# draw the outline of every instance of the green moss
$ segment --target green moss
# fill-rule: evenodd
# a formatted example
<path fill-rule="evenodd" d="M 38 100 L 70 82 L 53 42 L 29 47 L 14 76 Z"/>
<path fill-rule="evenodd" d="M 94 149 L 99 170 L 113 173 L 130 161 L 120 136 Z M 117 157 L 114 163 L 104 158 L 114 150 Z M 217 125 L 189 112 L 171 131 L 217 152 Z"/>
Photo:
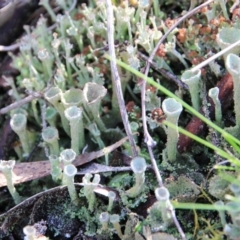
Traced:
<path fill-rule="evenodd" d="M 171 198 L 176 199 L 180 202 L 190 202 L 195 201 L 197 197 L 200 193 L 200 191 L 198 187 L 192 180 L 193 179 L 188 178 L 185 176 L 180 176 L 176 179 L 170 180 L 165 184 L 165 187 L 169 190 Z"/>
<path fill-rule="evenodd" d="M 142 193 L 135 198 L 129 198 L 125 192 L 126 191 L 120 191 L 120 194 L 123 205 L 127 207 L 133 209 L 131 208 L 135 208 L 139 206 L 141 202 L 146 202 L 147 200 L 148 194 L 147 196 L 147 191 L 143 191 L 145 190 L 143 189 Z"/>
<path fill-rule="evenodd" d="M 216 198 L 220 200 L 225 200 L 225 195 L 228 193 L 230 193 L 230 182 L 224 179 L 220 176 L 219 175 L 215 175 L 210 179 L 209 183 L 209 187 L 208 189 L 210 194 Z"/>
<path fill-rule="evenodd" d="M 125 136 L 121 122 L 120 114 L 115 112 L 114 108 L 118 109 L 118 104 L 111 101 L 113 93 L 114 84 L 111 80 L 110 66 L 108 61 L 101 58 L 107 49 L 101 49 L 107 41 L 106 14 L 106 4 L 102 1 L 91 1 L 86 5 L 78 6 L 72 11 L 65 12 L 71 7 L 72 1 L 62 1 L 67 5 L 57 17 L 57 24 L 54 30 L 48 30 L 47 20 L 43 18 L 31 29 L 26 27 L 28 40 L 21 48 L 19 54 L 13 58 L 13 64 L 19 71 L 20 75 L 16 77 L 16 86 L 23 97 L 26 89 L 35 92 L 44 92 L 49 84 L 60 87 L 62 92 L 77 88 L 83 89 L 86 83 L 93 82 L 106 87 L 108 92 L 99 106 L 99 114 L 93 116 L 85 112 L 84 125 L 85 139 L 88 146 L 87 152 L 90 153 L 116 142 Z M 137 68 L 145 64 L 135 52 L 151 51 L 156 45 L 158 38 L 169 29 L 167 22 L 171 25 L 183 10 L 188 10 L 190 2 L 186 0 L 177 2 L 172 0 L 156 2 L 155 7 L 151 7 L 147 10 L 137 6 L 128 6 L 124 0 L 120 2 L 126 6 L 114 5 L 115 17 L 115 49 L 117 53 L 117 58 L 122 58 L 124 62 Z M 172 198 L 182 201 L 195 201 L 200 192 L 196 184 L 201 185 L 206 175 L 215 163 L 216 153 L 208 150 L 201 145 L 193 148 L 189 156 L 177 154 L 176 162 L 171 164 L 163 151 L 166 141 L 166 137 L 162 130 L 157 129 L 157 125 L 150 117 L 150 113 L 154 108 L 159 107 L 159 101 L 165 101 L 162 93 L 151 87 L 147 86 L 146 99 L 146 112 L 150 134 L 157 143 L 153 153 L 165 183 L 170 192 Z M 85 235 L 99 239 L 110 239 L 115 237 L 113 228 L 110 223 L 109 231 L 102 232 L 98 217 L 101 212 L 107 211 L 108 203 L 107 198 L 96 194 L 96 199 L 90 212 L 87 207 L 89 203 L 85 196 L 81 194 L 80 206 L 76 208 L 71 204 L 68 194 L 64 193 L 41 198 L 32 209 L 32 221 L 38 221 L 33 217 L 38 216 L 46 218 L 50 229 L 57 235 L 72 234 L 81 229 L 85 230 Z M 103 178 L 101 183 L 104 187 L 113 187 L 119 195 L 114 203 L 113 214 L 121 214 L 121 223 L 125 228 L 125 234 L 129 239 L 133 238 L 136 224 L 142 225 L 137 216 L 130 215 L 137 210 L 141 203 L 145 202 L 158 185 L 155 174 L 147 169 L 146 180 L 139 197 L 129 199 L 125 192 L 134 185 L 134 175 L 130 172 L 118 173 L 114 172 L 102 174 Z M 216 9 L 216 23 L 206 23 L 206 18 L 200 11 L 192 18 L 186 20 L 180 28 L 186 28 L 186 40 L 181 42 L 176 48 L 185 54 L 185 58 L 194 65 L 194 60 L 198 61 L 208 57 L 207 53 L 218 51 L 214 37 L 221 26 L 230 27 L 234 23 L 221 19 L 221 9 L 218 5 Z M 135 135 L 139 150 L 139 155 L 145 158 L 151 163 L 142 128 L 141 107 L 141 83 L 137 77 L 119 67 L 121 80 L 131 80 L 127 85 L 124 94 L 130 120 L 136 124 L 139 135 Z M 156 72 L 161 68 L 172 72 L 174 77 L 181 76 L 182 67 L 172 56 L 166 55 L 163 61 L 156 55 L 152 64 L 156 64 L 158 69 L 151 70 L 149 75 L 158 81 L 173 93 L 178 87 Z M 225 194 L 229 192 L 229 182 L 224 180 L 219 175 L 214 175 L 209 182 L 209 193 L 217 199 L 223 199 Z M 36 135 L 42 131 L 41 121 L 35 122 L 36 117 L 44 105 L 43 99 L 35 104 L 25 104 L 24 107 L 28 113 L 28 120 Z M 143 223 L 152 227 L 149 231 L 161 230 L 162 223 L 161 214 L 158 207 L 154 205 L 150 210 L 149 215 Z M 100 129 L 101 144 L 93 144 L 92 137 L 88 127 L 99 115 L 108 129 L 104 131 Z M 181 222 L 189 239 L 193 236 L 190 232 L 194 227 L 194 217 L 191 211 L 177 211 L 177 217 Z M 63 131 L 63 126 L 56 120 L 56 127 L 60 134 L 60 148 L 63 150 L 70 147 L 71 137 Z M 51 188 L 49 178 L 39 179 L 39 188 L 33 188 L 38 191 Z M 206 88 L 212 87 L 218 79 L 206 68 L 208 80 L 206 84 Z M 211 212 L 198 211 L 198 216 L 210 219 L 210 225 L 216 226 Z M 173 38 L 178 36 L 179 29 L 175 29 L 168 37 L 164 43 L 165 48 L 171 44 Z M 20 217 L 23 212 L 17 211 L 8 218 L 0 220 L 1 224 L 8 222 L 12 223 L 15 217 Z M 185 127 L 190 118 L 189 114 L 185 111 L 178 124 Z M 131 148 L 128 142 L 122 145 L 122 150 L 131 157 Z M 189 103 L 189 98 L 180 86 L 179 92 L 183 100 Z M 40 149 L 33 160 L 45 159 Z M 210 28 L 210 32 L 203 33 L 199 30 L 206 26 Z M 211 234 L 210 228 L 206 230 L 201 230 L 203 236 Z M 4 210 L 7 199 L 4 195 L 1 199 Z M 169 227 L 167 231 L 176 235 L 176 229 Z M 149 233 L 154 237 L 163 238 L 163 235 Z M 32 195 L 33 191 L 29 188 L 25 195 Z M 200 228 L 206 227 L 206 223 L 200 222 Z M 239 28 L 239 21 L 235 20 L 235 27 Z M 233 1 L 229 1 L 226 6 L 230 8 Z M 231 146 L 227 143 L 224 147 L 231 150 Z M 21 38 L 21 46 L 27 39 Z M 23 78 L 29 78 L 29 82 L 23 82 Z M 30 82 L 37 82 L 38 84 L 31 86 Z M 204 100 L 204 91 L 197 89 L 202 91 L 201 96 Z M 122 159 L 120 166 L 126 164 Z M 129 45 L 125 44 L 125 40 L 130 41 Z M 220 26 L 215 26 L 218 20 Z M 167 15 L 172 19 L 166 20 Z M 10 152 L 9 156 L 16 157 Z M 140 42 L 141 38 L 147 42 Z M 220 145 L 224 141 L 220 139 Z M 207 140 L 213 141 L 212 137 Z M 214 7 L 210 5 L 209 10 Z"/>
<path fill-rule="evenodd" d="M 133 181 L 133 177 L 128 174 L 130 173 L 120 173 L 112 177 L 108 184 L 109 187 L 111 187 L 115 188 L 119 190 L 124 189 L 130 187 Z"/>
<path fill-rule="evenodd" d="M 87 207 L 83 206 L 84 207 L 81 207 L 77 213 L 77 216 L 81 222 L 83 222 L 85 226 L 85 234 L 88 236 L 95 236 L 96 233 L 98 228 L 98 220 L 96 214 L 94 214 L 90 213 Z"/>

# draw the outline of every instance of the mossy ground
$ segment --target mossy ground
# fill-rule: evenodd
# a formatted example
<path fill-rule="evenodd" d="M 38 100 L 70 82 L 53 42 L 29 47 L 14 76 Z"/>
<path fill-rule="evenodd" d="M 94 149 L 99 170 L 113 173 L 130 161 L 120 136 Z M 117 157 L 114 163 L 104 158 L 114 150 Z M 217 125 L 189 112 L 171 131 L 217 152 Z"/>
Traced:
<path fill-rule="evenodd" d="M 55 17 L 50 17 L 46 10 L 42 9 L 45 16 L 34 13 L 27 23 L 23 21 L 22 25 L 32 23 L 31 28 L 25 28 L 20 35 L 9 34 L 9 42 L 0 44 L 9 45 L 18 38 L 21 46 L 17 52 L 11 52 L 10 57 L 1 55 L 1 103 L 0 108 L 7 107 L 13 102 L 17 102 L 34 92 L 43 93 L 53 86 L 59 87 L 64 92 L 74 87 L 82 90 L 87 82 L 93 82 L 106 88 L 107 94 L 100 102 L 99 113 L 106 129 L 99 131 L 100 125 L 97 124 L 94 134 L 89 129 L 90 124 L 96 121 L 96 116 L 90 111 L 85 112 L 84 119 L 86 152 L 92 152 L 115 143 L 125 136 L 124 130 L 115 94 L 109 62 L 103 57 L 108 49 L 106 21 L 107 21 L 105 2 L 98 0 L 83 4 L 79 2 L 68 12 L 74 1 L 63 3 L 52 3 L 52 7 L 55 11 Z M 134 185 L 134 174 L 130 171 L 120 172 L 121 167 L 130 166 L 131 150 L 129 143 L 125 143 L 116 151 L 107 155 L 110 167 L 118 167 L 117 171 L 103 172 L 107 156 L 93 160 L 103 167 L 93 170 L 101 174 L 101 184 L 96 191 L 96 201 L 92 212 L 88 208 L 88 203 L 78 183 L 82 183 L 82 175 L 76 175 L 75 180 L 77 189 L 80 194 L 80 203 L 78 207 L 71 203 L 66 187 L 60 187 L 48 177 L 17 185 L 16 189 L 26 200 L 16 207 L 5 187 L 0 190 L 0 239 L 23 239 L 22 228 L 27 225 L 35 225 L 39 233 L 53 239 L 117 239 L 117 235 L 112 223 L 107 231 L 102 230 L 99 218 L 101 213 L 107 211 L 108 201 L 106 194 L 111 190 L 117 193 L 111 214 L 120 214 L 120 222 L 125 239 L 144 239 L 143 235 L 155 237 L 159 239 L 180 239 L 179 234 L 174 224 L 163 227 L 162 217 L 157 206 L 154 191 L 158 186 L 154 171 L 149 166 L 145 176 L 145 183 L 139 196 L 135 198 L 128 197 L 126 191 Z M 146 114 L 150 134 L 156 142 L 153 152 L 165 186 L 170 191 L 172 201 L 213 204 L 216 200 L 225 200 L 224 195 L 231 193 L 229 189 L 230 182 L 223 180 L 223 176 L 237 176 L 237 168 L 233 171 L 221 171 L 221 176 L 212 167 L 223 160 L 213 151 L 199 144 L 193 143 L 186 147 L 187 151 L 178 154 L 175 162 L 169 162 L 165 151 L 166 139 L 166 128 L 163 124 L 164 116 L 159 109 L 166 96 L 154 87 L 147 85 L 146 98 Z M 227 1 L 226 6 L 229 17 L 223 16 L 222 9 L 217 2 L 202 9 L 179 25 L 157 51 L 149 76 L 191 105 L 191 100 L 186 86 L 180 84 L 180 76 L 186 69 L 203 61 L 216 52 L 220 51 L 220 47 L 216 44 L 216 36 L 221 28 L 233 27 L 240 28 L 240 10 L 238 6 L 230 13 L 234 1 Z M 170 1 L 159 1 L 159 7 L 157 11 L 151 7 L 145 9 L 140 7 L 141 1 L 134 1 L 115 3 L 115 38 L 117 58 L 143 72 L 145 64 L 141 54 L 148 57 L 162 35 L 189 9 L 189 1 Z M 41 138 L 42 127 L 46 121 L 44 113 L 51 104 L 42 97 L 19 107 L 0 117 L 1 127 L 0 158 L 21 161 L 38 161 L 46 158 L 46 145 Z M 119 67 L 120 76 L 122 80 L 125 104 L 132 130 L 139 133 L 134 136 L 139 153 L 150 166 L 151 161 L 144 138 L 141 114 L 141 88 L 142 80 Z M 176 215 L 187 239 L 222 239 L 226 236 L 217 211 L 196 210 L 188 210 L 176 210 Z M 215 86 L 227 73 L 223 58 L 218 58 L 214 66 L 208 66 L 201 69 L 202 80 L 199 89 L 203 115 L 214 120 L 207 94 L 209 89 Z M 21 144 L 9 125 L 10 116 L 19 112 L 26 112 L 28 121 L 27 128 L 31 143 L 31 153 L 28 158 L 22 158 Z M 238 157 L 238 153 L 219 135 L 209 127 L 205 127 L 200 135 L 204 138 Z M 224 97 L 223 123 L 225 127 L 234 126 L 233 102 L 231 98 L 233 90 Z M 54 123 L 59 133 L 60 151 L 71 147 L 71 140 L 69 134 L 65 132 L 59 117 Z M 193 117 L 190 113 L 184 109 L 179 120 L 179 125 L 185 127 Z M 206 16 L 206 12 L 215 9 L 215 15 L 210 21 Z M 7 84 L 2 75 L 13 78 Z M 84 166 L 92 170 L 91 162 Z M 172 46 L 179 54 L 173 54 Z M 161 71 L 162 67 L 166 71 L 164 76 Z M 0 33 L 4 32 L 4 28 L 0 27 Z M 90 108 L 82 105 L 85 110 Z M 33 4 L 35 9 L 40 7 Z M 230 216 L 227 221 L 231 224 Z M 10 18 L 9 23 L 14 24 Z"/>

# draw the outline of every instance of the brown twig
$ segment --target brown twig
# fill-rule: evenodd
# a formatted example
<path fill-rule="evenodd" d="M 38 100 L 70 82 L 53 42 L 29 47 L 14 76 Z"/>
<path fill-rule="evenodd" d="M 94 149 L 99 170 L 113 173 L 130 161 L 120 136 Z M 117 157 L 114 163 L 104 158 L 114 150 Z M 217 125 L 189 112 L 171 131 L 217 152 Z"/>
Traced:
<path fill-rule="evenodd" d="M 151 61 L 149 61 L 147 56 L 142 53 L 138 51 L 137 53 L 141 59 L 142 59 L 149 62 L 152 68 L 154 69 L 161 74 L 166 78 L 172 81 L 180 87 L 184 89 L 189 89 L 188 85 L 181 81 L 181 79 L 180 79 L 175 75 L 167 70 L 166 69 L 157 67 L 157 64 L 155 62 Z"/>
<path fill-rule="evenodd" d="M 154 157 L 153 151 L 153 147 L 157 144 L 156 143 L 153 139 L 149 133 L 147 125 L 146 112 L 145 102 L 146 98 L 146 82 L 144 79 L 142 83 L 141 94 L 142 118 L 143 127 L 144 133 L 144 140 L 147 145 L 152 164 L 160 187 L 164 186 L 163 185 L 162 179 L 157 166 L 156 161 Z M 153 59 L 156 53 L 160 46 L 170 33 L 183 21 L 187 18 L 191 16 L 204 6 L 205 6 L 212 2 L 214 0 L 208 0 L 207 2 L 201 5 L 190 11 L 178 20 L 165 34 L 159 41 L 158 43 L 152 52 L 147 62 L 144 75 L 145 74 L 147 76 L 150 69 L 150 63 Z M 170 211 L 175 224 L 180 234 L 182 239 L 186 239 L 186 236 L 183 231 L 177 219 L 174 211 Z"/>
<path fill-rule="evenodd" d="M 107 16 L 107 30 L 109 49 L 109 55 L 111 56 L 112 60 L 110 61 L 112 77 L 113 79 L 112 84 L 113 82 L 114 89 L 116 92 L 118 102 L 122 120 L 123 122 L 124 128 L 128 137 L 129 137 L 129 141 L 131 146 L 132 153 L 134 157 L 138 155 L 136 144 L 132 133 L 128 118 L 128 115 L 126 110 L 125 103 L 122 91 L 121 82 L 116 63 L 116 58 L 114 40 L 114 24 L 113 9 L 112 4 L 110 0 L 106 0 Z"/>
<path fill-rule="evenodd" d="M 224 111 L 231 105 L 233 97 L 233 82 L 232 78 L 230 74 L 226 74 L 216 85 L 219 89 L 219 99 L 221 103 L 222 108 L 222 112 Z M 188 124 L 185 129 L 195 135 L 199 135 L 205 132 L 206 132 L 207 126 L 204 122 L 195 116 L 194 116 Z M 178 151 L 181 153 L 186 151 L 191 147 L 194 140 L 186 136 L 187 135 L 180 134 L 178 142 Z M 215 107 L 214 109 L 214 104 L 210 98 L 209 98 L 208 102 L 209 101 L 211 105 L 209 108 L 209 115 L 212 120 L 214 117 Z M 201 108 L 200 113 L 203 113 L 203 110 Z"/>
<path fill-rule="evenodd" d="M 143 80 L 141 92 L 142 119 L 144 134 L 144 139 L 148 147 L 149 154 L 153 157 L 151 159 L 160 187 L 163 185 L 161 177 L 158 171 L 158 169 L 153 156 L 152 149 L 156 144 L 155 142 L 150 135 L 148 131 L 146 116 L 145 97 L 146 99 L 146 81 Z M 206 6 L 212 2 L 213 2 L 213 0 L 209 0 L 194 9 L 193 9 L 186 14 L 178 20 L 175 24 L 173 24 L 159 41 L 158 43 L 152 52 L 147 61 L 147 62 L 144 75 L 145 74 L 147 76 L 150 69 L 150 63 L 153 59 L 157 51 L 162 43 L 166 40 L 168 35 L 182 22 L 186 19 L 194 14 L 198 11 L 203 7 Z M 182 237 L 184 234 L 182 235 L 182 231 L 181 233 Z"/>
<path fill-rule="evenodd" d="M 0 110 L 0 114 L 5 114 L 14 109 L 18 108 L 27 103 L 28 103 L 37 98 L 41 98 L 42 96 L 42 94 L 37 92 L 33 93 L 35 94 L 30 95 L 25 98 L 15 102 L 9 105 L 8 106 L 1 109 Z"/>

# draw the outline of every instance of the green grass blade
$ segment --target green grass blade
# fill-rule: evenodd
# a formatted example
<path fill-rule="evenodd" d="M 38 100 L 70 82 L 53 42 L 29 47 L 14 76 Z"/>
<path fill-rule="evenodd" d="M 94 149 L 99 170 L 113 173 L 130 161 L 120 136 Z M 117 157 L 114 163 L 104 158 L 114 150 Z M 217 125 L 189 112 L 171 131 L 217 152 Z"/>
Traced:
<path fill-rule="evenodd" d="M 177 130 L 181 133 L 204 145 L 213 150 L 220 156 L 228 160 L 233 164 L 240 167 L 240 161 L 236 158 L 233 156 L 229 154 L 225 151 L 217 147 L 211 143 L 191 133 L 180 127 L 177 127 L 173 124 L 169 122 L 165 121 L 163 123 L 169 127 L 173 128 Z"/>
<path fill-rule="evenodd" d="M 239 153 L 240 153 L 240 147 L 231 139 L 227 136 L 225 136 L 225 140 L 232 146 L 230 147 L 234 147 L 232 148 Z"/>
<path fill-rule="evenodd" d="M 153 80 L 153 79 L 146 76 L 144 74 L 133 68 L 132 68 L 123 62 L 117 59 L 115 60 L 117 64 L 135 75 L 143 79 L 155 87 L 168 96 L 172 98 L 173 98 L 180 103 L 191 113 L 197 117 L 217 131 L 222 134 L 223 137 L 226 138 L 230 139 L 236 143 L 236 144 L 240 145 L 240 140 L 239 140 L 225 131 L 221 128 L 205 117 L 181 99 L 167 89 L 162 86 Z M 109 55 L 105 55 L 105 59 L 106 58 L 113 61 L 113 60 Z"/>
<path fill-rule="evenodd" d="M 235 167 L 223 166 L 219 165 L 215 165 L 214 168 L 214 169 L 221 170 L 234 171 L 236 171 L 236 167 L 234 166 Z"/>
<path fill-rule="evenodd" d="M 171 202 L 175 209 L 185 209 L 190 210 L 188 209 L 197 210 L 202 210 L 223 211 L 233 211 L 233 209 L 227 206 L 222 206 L 211 204 L 192 203 L 182 203 L 175 201 L 171 201 Z M 234 209 L 234 211 L 238 211 L 240 210 L 240 206 L 239 209 Z"/>

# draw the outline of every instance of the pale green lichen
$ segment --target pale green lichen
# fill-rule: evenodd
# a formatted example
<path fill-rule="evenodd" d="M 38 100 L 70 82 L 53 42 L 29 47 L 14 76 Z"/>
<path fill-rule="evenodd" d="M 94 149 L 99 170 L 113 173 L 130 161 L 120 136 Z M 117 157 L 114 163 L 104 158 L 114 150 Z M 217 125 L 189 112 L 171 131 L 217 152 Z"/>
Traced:
<path fill-rule="evenodd" d="M 190 202 L 195 201 L 200 193 L 199 187 L 193 182 L 193 180 L 183 175 L 181 177 L 180 175 L 177 179 L 169 180 L 165 185 L 165 186 L 169 191 L 171 195 L 172 198 L 175 199 L 180 202 Z"/>
<path fill-rule="evenodd" d="M 220 176 L 219 175 L 215 175 L 210 179 L 209 184 L 209 193 L 213 196 L 218 199 L 223 200 L 225 199 L 225 195 L 230 192 L 230 185 L 229 181 L 228 181 L 224 179 Z"/>
<path fill-rule="evenodd" d="M 42 16 L 35 27 L 25 27 L 26 35 L 20 41 L 20 52 L 14 59 L 13 64 L 20 72 L 16 82 L 16 87 L 10 82 L 11 92 L 10 97 L 18 99 L 25 90 L 43 94 L 44 99 L 35 100 L 30 104 L 24 106 L 29 114 L 27 118 L 37 131 L 41 128 L 48 129 L 40 117 L 40 108 L 44 119 L 44 100 L 47 100 L 46 120 L 59 131 L 61 138 L 60 147 L 66 150 L 70 147 L 78 154 L 83 149 L 84 141 L 74 140 L 64 112 L 73 105 L 83 109 L 84 120 L 81 129 L 87 136 L 82 137 L 89 146 L 88 152 L 102 148 L 124 136 L 122 129 L 118 129 L 119 112 L 119 106 L 116 101 L 114 83 L 109 84 L 108 67 L 108 62 L 98 55 L 109 47 L 102 44 L 107 42 L 107 16 L 105 1 L 90 1 L 88 5 L 84 4 L 70 11 L 72 1 L 59 1 L 55 1 L 62 10 L 57 16 L 52 10 L 47 1 L 39 2 L 46 7 L 53 22 L 57 24 L 54 32 L 48 28 L 48 21 Z M 176 6 L 183 11 L 189 6 L 189 1 L 178 2 L 171 0 L 159 2 L 154 0 L 151 7 L 148 1 L 139 1 L 139 5 L 130 6 L 125 0 L 119 5 L 113 6 L 115 13 L 115 39 L 120 42 L 115 44 L 115 50 L 118 58 L 136 69 L 140 68 L 143 62 L 137 53 L 142 47 L 150 54 L 163 34 L 169 29 L 164 18 L 166 14 L 162 11 L 168 6 Z M 165 143 L 165 139 L 160 129 L 149 121 L 152 127 L 151 132 L 158 145 L 154 150 L 154 154 L 162 171 L 168 170 L 173 178 L 173 182 L 165 181 L 172 197 L 183 200 L 195 200 L 199 192 L 195 184 L 187 177 L 178 175 L 208 170 L 209 166 L 202 164 L 198 166 L 193 157 L 201 154 L 202 148 L 198 151 L 194 148 L 191 157 L 187 159 L 182 156 L 177 157 L 176 146 L 178 133 L 172 138 L 175 142 L 171 151 L 161 156 Z M 174 55 L 187 67 L 185 59 L 193 51 L 197 51 L 197 57 L 206 56 L 205 49 L 212 49 L 214 41 L 201 41 L 207 36 L 202 34 L 196 27 L 202 19 L 186 20 L 187 40 L 181 43 L 185 56 L 176 44 L 177 28 L 168 36 L 167 40 L 162 46 L 163 53 L 168 52 L 169 54 L 160 58 L 157 53 L 151 64 L 155 62 L 159 69 L 169 71 L 179 75 L 181 70 L 174 66 L 177 62 L 170 55 Z M 148 190 L 154 190 L 158 183 L 151 171 L 139 181 L 128 173 L 115 173 L 103 174 L 106 180 L 106 185 L 115 188 L 116 192 L 120 192 L 121 212 L 120 218 L 124 223 L 126 215 L 125 210 L 133 211 L 153 193 Z M 77 217 L 86 225 L 85 230 L 86 235 L 104 239 L 112 238 L 115 231 L 112 227 L 101 236 L 96 235 L 101 227 L 99 221 L 99 215 L 107 209 L 114 211 L 111 201 L 108 207 L 106 200 L 101 202 L 101 197 L 94 194 L 94 189 L 99 183 L 100 179 L 90 182 L 88 178 L 83 184 L 91 186 L 91 194 L 87 193 L 86 187 L 80 202 L 87 202 L 88 206 L 81 206 L 74 210 L 65 202 L 68 215 L 61 223 L 59 228 L 55 226 L 49 226 L 60 234 L 62 229 L 70 222 L 65 219 Z M 142 140 L 140 99 L 141 83 L 136 83 L 136 77 L 119 67 L 122 83 L 122 87 L 126 94 L 130 93 L 131 97 L 126 96 L 126 101 L 135 100 L 134 105 L 128 115 L 132 122 L 132 129 L 140 132 L 140 136 L 134 136 L 139 145 L 140 153 L 149 158 Z M 207 19 L 215 18 L 220 20 L 217 15 L 221 16 L 221 10 L 228 17 L 226 10 L 231 7 L 229 2 L 227 9 L 222 1 L 216 1 L 208 7 Z M 213 196 L 221 198 L 226 192 L 224 182 L 216 178 L 216 174 L 210 181 L 209 191 Z M 150 111 L 159 106 L 160 93 L 153 89 L 148 89 L 146 93 L 146 110 Z M 218 36 L 226 38 L 230 41 L 236 41 L 239 23 L 235 22 L 230 28 L 235 35 L 232 39 L 229 31 L 229 27 L 219 30 Z M 151 227 L 156 228 L 165 220 L 157 206 L 157 210 L 151 209 Z M 137 234 L 134 229 L 136 225 L 132 224 L 130 215 L 125 228 L 124 237 L 131 239 L 133 233 Z M 199 85 L 194 89 L 195 98 L 192 102 L 196 109 L 200 108 L 199 95 Z M 160 81 L 162 85 L 168 85 L 171 92 L 176 90 L 154 72 L 153 77 Z M 234 225 L 228 224 L 225 230 L 234 230 L 238 219 L 232 215 L 232 221 Z M 58 166 L 52 173 L 55 179 L 61 178 L 61 170 Z M 51 154 L 55 154 L 57 159 L 59 155 L 59 145 L 54 148 L 50 148 Z M 128 143 L 121 146 L 128 155 L 131 151 Z M 163 234 L 154 234 L 150 232 L 146 238 L 155 237 L 162 238 Z M 191 79 L 195 76 L 199 77 L 199 71 L 189 73 Z M 128 191 L 135 184 L 141 190 Z M 70 164 L 76 157 L 66 160 L 65 165 Z M 183 90 L 179 89 L 182 98 L 187 99 Z M 210 153 L 204 150 L 204 157 L 209 158 Z M 196 1 L 191 1 L 191 8 L 196 5 Z M 129 40 L 130 44 L 126 47 L 124 40 Z M 53 215 L 57 215 L 61 210 L 57 209 Z M 52 205 L 48 212 L 56 209 Z M 216 74 L 221 76 L 221 72 L 217 69 Z M 22 87 L 20 95 L 16 91 Z M 81 90 L 84 89 L 84 102 Z M 176 161 L 174 165 L 168 159 Z M 213 52 L 219 50 L 214 46 Z M 122 233 L 118 230 L 118 234 L 122 237 Z M 223 21 L 226 26 L 231 24 Z M 107 157 L 105 164 L 109 165 Z M 61 123 L 57 119 L 60 115 Z M 172 236 L 163 235 L 171 239 Z M 212 22 L 208 25 L 213 28 Z M 175 9 L 172 14 L 176 14 Z M 64 129 L 65 133 L 60 132 Z M 182 122 L 186 123 L 184 118 Z"/>

